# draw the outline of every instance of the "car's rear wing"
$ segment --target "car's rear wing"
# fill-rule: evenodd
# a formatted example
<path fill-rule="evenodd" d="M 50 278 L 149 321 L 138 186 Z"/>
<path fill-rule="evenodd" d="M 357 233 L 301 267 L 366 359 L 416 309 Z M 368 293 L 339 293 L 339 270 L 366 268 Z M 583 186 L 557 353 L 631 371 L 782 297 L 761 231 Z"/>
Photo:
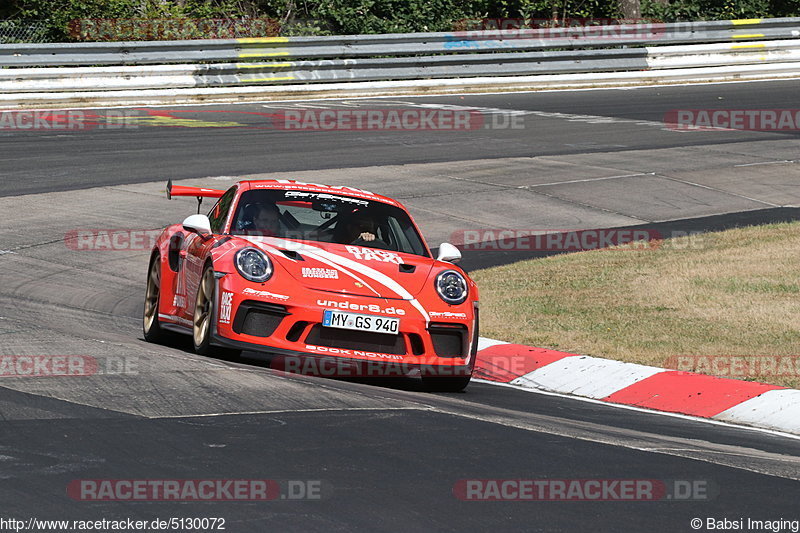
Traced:
<path fill-rule="evenodd" d="M 207 188 L 184 186 L 174 186 L 171 179 L 169 179 L 166 188 L 166 193 L 167 199 L 172 199 L 173 196 L 192 196 L 197 198 L 198 204 L 198 214 L 204 197 L 219 198 L 227 191 Z"/>
<path fill-rule="evenodd" d="M 174 186 L 171 179 L 167 182 L 166 191 L 167 198 L 170 199 L 174 196 L 212 197 L 217 198 L 221 197 L 226 192 L 222 190 L 206 188 L 183 186 Z"/>

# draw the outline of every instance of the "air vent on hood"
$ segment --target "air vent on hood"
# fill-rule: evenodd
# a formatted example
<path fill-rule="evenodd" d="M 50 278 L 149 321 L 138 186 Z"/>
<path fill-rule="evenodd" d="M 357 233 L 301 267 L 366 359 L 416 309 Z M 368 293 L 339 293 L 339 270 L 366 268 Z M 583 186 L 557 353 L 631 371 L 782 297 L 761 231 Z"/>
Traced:
<path fill-rule="evenodd" d="M 416 270 L 416 265 L 404 263 L 400 263 L 402 264 L 399 264 L 399 271 L 402 273 L 412 273 Z"/>
<path fill-rule="evenodd" d="M 279 249 L 280 252 L 290 259 L 297 261 L 304 261 L 304 258 L 296 251 L 284 249 Z"/>

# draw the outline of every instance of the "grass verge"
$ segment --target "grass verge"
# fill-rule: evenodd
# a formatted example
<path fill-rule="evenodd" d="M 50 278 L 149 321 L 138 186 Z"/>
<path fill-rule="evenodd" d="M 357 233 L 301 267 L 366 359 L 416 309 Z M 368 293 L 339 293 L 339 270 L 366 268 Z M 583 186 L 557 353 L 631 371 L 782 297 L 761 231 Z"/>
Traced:
<path fill-rule="evenodd" d="M 471 272 L 481 291 L 481 336 L 511 342 L 649 365 L 759 381 L 797 388 L 800 384 L 800 222 L 749 227 L 667 240 L 657 247 L 643 249 L 630 246 L 560 255 Z"/>

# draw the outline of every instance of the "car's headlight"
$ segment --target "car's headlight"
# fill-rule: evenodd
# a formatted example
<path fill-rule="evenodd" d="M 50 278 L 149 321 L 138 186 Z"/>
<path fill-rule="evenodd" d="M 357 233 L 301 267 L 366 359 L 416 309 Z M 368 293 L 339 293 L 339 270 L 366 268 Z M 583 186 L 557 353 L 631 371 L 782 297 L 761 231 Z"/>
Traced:
<path fill-rule="evenodd" d="M 437 275 L 435 282 L 436 291 L 439 295 L 446 303 L 454 305 L 461 304 L 466 300 L 468 293 L 468 288 L 466 280 L 461 274 L 453 270 L 446 270 Z"/>
<path fill-rule="evenodd" d="M 235 260 L 235 264 L 238 271 L 245 279 L 255 282 L 265 282 L 270 278 L 273 272 L 273 265 L 267 254 L 255 248 L 248 247 L 240 250 L 236 253 Z"/>

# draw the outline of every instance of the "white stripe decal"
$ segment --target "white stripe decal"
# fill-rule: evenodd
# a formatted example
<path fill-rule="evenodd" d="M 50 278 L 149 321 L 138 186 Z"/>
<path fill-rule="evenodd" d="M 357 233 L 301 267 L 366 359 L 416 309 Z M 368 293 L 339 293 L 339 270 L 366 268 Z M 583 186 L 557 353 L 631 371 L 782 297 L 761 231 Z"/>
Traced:
<path fill-rule="evenodd" d="M 318 253 L 323 256 L 327 256 L 332 261 L 342 265 L 345 265 L 354 270 L 363 274 L 380 283 L 408 301 L 422 314 L 426 321 L 426 326 L 429 322 L 429 317 L 428 313 L 420 303 L 404 287 L 388 276 L 374 269 L 350 259 L 342 257 L 320 249 Z"/>
<path fill-rule="evenodd" d="M 420 312 L 425 319 L 427 325 L 430 321 L 428 313 L 415 297 L 407 291 L 404 287 L 388 276 L 377 270 L 355 261 L 327 251 L 312 245 L 270 237 L 270 241 L 274 241 L 276 245 L 281 246 L 294 251 L 312 254 L 318 259 L 326 258 L 331 262 L 359 273 L 379 283 L 395 293 L 408 302 Z M 252 243 L 268 247 L 271 245 L 261 240 L 255 240 L 250 237 L 244 237 Z M 260 239 L 264 237 L 254 237 Z"/>
<path fill-rule="evenodd" d="M 335 264 L 313 252 L 309 246 L 291 241 L 281 241 L 281 247 L 294 251 L 302 250 L 303 253 L 316 260 L 329 266 L 361 283 L 374 293 L 376 296 L 380 296 L 380 292 L 375 289 L 368 283 L 340 265 Z M 253 241 L 251 237 L 245 237 L 245 239 L 258 246 L 266 251 L 271 252 L 275 254 L 280 253 L 279 249 L 263 241 Z M 255 237 L 258 239 L 264 238 L 262 237 Z M 287 257 L 289 259 L 296 262 L 295 260 Z M 289 242 L 289 246 L 285 245 Z"/>
<path fill-rule="evenodd" d="M 348 270 L 342 266 L 335 263 L 313 252 L 305 251 L 306 255 L 333 268 L 349 276 L 360 283 L 361 283 L 368 288 L 377 296 L 381 296 L 379 291 L 375 289 L 368 283 Z"/>
<path fill-rule="evenodd" d="M 159 319 L 165 319 L 169 320 L 188 326 L 194 326 L 192 321 L 178 316 L 158 313 Z"/>

